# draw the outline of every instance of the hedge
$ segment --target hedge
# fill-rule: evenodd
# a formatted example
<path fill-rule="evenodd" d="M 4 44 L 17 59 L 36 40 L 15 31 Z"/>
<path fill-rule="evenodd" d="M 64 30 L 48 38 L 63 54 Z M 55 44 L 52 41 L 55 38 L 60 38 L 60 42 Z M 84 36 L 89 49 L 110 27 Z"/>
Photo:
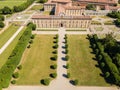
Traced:
<path fill-rule="evenodd" d="M 10 81 L 12 77 L 12 75 L 13 73 L 20 61 L 23 53 L 30 39 L 32 28 L 31 26 L 28 26 L 20 38 L 17 44 L 11 54 L 6 62 L 2 67 L 0 70 L 0 86 L 4 87 L 2 88 L 7 88 L 9 85 Z"/>

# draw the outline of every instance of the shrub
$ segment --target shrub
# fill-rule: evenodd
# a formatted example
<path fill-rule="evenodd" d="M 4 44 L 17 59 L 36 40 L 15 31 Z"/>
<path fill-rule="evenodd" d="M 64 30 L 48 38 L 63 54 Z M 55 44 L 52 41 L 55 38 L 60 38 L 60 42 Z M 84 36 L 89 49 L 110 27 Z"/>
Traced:
<path fill-rule="evenodd" d="M 19 77 L 19 73 L 17 72 L 16 72 L 11 76 L 14 78 L 18 78 Z"/>
<path fill-rule="evenodd" d="M 30 44 L 26 47 L 29 48 L 31 47 Z"/>
<path fill-rule="evenodd" d="M 33 40 L 30 40 L 29 43 L 32 44 L 33 42 Z"/>
<path fill-rule="evenodd" d="M 34 39 L 35 37 L 35 35 L 31 35 L 31 39 Z"/>
<path fill-rule="evenodd" d="M 66 64 L 66 69 L 69 69 L 69 63 Z"/>
<path fill-rule="evenodd" d="M 57 65 L 55 64 L 53 65 L 51 65 L 50 68 L 52 69 L 56 69 L 57 67 Z"/>
<path fill-rule="evenodd" d="M 58 47 L 58 44 L 57 44 L 52 47 L 55 49 L 59 48 Z"/>
<path fill-rule="evenodd" d="M 68 44 L 65 44 L 65 48 L 68 48 Z"/>
<path fill-rule="evenodd" d="M 59 52 L 56 50 L 52 52 L 54 53 L 52 54 L 57 54 Z"/>
<path fill-rule="evenodd" d="M 67 73 L 67 78 L 70 78 L 70 73 Z"/>
<path fill-rule="evenodd" d="M 11 83 L 12 84 L 16 84 L 16 80 L 12 80 Z"/>
<path fill-rule="evenodd" d="M 74 85 L 78 85 L 78 80 L 76 78 L 74 81 Z"/>
<path fill-rule="evenodd" d="M 66 49 L 65 52 L 65 54 L 68 54 L 68 49 Z"/>
<path fill-rule="evenodd" d="M 20 70 L 22 69 L 22 65 L 20 65 L 17 67 L 19 71 Z"/>
<path fill-rule="evenodd" d="M 48 86 L 50 83 L 50 79 L 48 78 L 44 79 L 42 79 L 41 82 L 41 84 Z"/>
<path fill-rule="evenodd" d="M 110 73 L 108 72 L 107 73 L 106 71 L 105 76 L 107 79 L 110 75 Z"/>
<path fill-rule="evenodd" d="M 1 20 L 0 22 L 0 28 L 3 28 L 5 26 L 3 22 Z"/>
<path fill-rule="evenodd" d="M 58 43 L 58 39 L 57 38 L 54 42 L 53 40 L 53 43 Z"/>
<path fill-rule="evenodd" d="M 5 19 L 3 15 L 0 15 L 0 21 L 4 21 L 4 19 Z"/>
<path fill-rule="evenodd" d="M 103 55 L 98 55 L 98 60 L 101 61 L 103 57 L 101 56 Z"/>
<path fill-rule="evenodd" d="M 57 55 L 54 55 L 54 57 L 51 57 L 51 61 L 52 60 L 56 61 L 57 59 Z"/>
<path fill-rule="evenodd" d="M 57 73 L 52 73 L 51 72 L 50 77 L 55 78 L 57 77 Z"/>
<path fill-rule="evenodd" d="M 105 63 L 104 62 L 100 62 L 102 63 L 100 64 L 103 69 L 105 65 Z"/>
<path fill-rule="evenodd" d="M 67 54 L 65 57 L 66 62 L 67 61 L 69 60 L 69 56 Z"/>

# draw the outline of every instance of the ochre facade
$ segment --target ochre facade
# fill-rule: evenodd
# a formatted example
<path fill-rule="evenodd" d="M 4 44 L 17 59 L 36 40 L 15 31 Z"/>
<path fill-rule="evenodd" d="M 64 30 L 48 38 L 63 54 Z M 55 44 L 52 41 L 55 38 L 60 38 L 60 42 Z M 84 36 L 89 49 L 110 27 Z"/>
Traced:
<path fill-rule="evenodd" d="M 84 13 L 85 9 L 85 7 L 81 6 L 72 6 L 72 1 L 70 0 L 48 0 L 48 2 L 44 4 L 44 11 L 54 11 L 55 15 L 47 15 L 43 16 L 38 14 L 33 15 L 32 19 L 33 21 L 37 26 L 37 28 L 57 28 L 61 27 L 70 28 L 89 28 L 89 27 L 91 23 L 91 18 L 90 16 L 86 16 Z"/>

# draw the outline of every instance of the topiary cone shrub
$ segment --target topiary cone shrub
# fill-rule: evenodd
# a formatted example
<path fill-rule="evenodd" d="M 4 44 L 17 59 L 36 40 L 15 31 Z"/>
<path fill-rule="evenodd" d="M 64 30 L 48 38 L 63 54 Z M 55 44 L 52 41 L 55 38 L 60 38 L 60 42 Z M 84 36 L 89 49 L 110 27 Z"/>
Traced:
<path fill-rule="evenodd" d="M 12 80 L 11 83 L 12 84 L 16 84 L 16 80 Z"/>
<path fill-rule="evenodd" d="M 57 65 L 55 64 L 53 65 L 51 65 L 50 68 L 52 69 L 56 69 L 57 67 Z"/>
<path fill-rule="evenodd" d="M 18 72 L 14 72 L 16 73 L 13 73 L 12 77 L 14 78 L 18 78 L 19 77 L 19 73 Z"/>
<path fill-rule="evenodd" d="M 44 79 L 42 79 L 41 82 L 41 84 L 48 86 L 50 83 L 50 79 L 48 78 Z"/>
<path fill-rule="evenodd" d="M 57 73 L 52 73 L 51 72 L 50 77 L 55 78 L 57 77 Z"/>

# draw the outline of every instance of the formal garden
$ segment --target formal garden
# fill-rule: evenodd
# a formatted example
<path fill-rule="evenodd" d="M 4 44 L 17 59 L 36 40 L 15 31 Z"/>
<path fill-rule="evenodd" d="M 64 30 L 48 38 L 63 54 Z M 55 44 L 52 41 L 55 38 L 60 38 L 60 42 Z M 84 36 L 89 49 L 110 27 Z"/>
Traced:
<path fill-rule="evenodd" d="M 30 46 L 28 46 L 28 47 L 25 51 L 21 61 L 22 68 L 23 69 L 19 71 L 19 77 L 16 81 L 16 84 L 19 85 L 40 85 L 44 84 L 45 85 L 49 85 L 50 81 L 54 79 L 55 77 L 56 79 L 57 73 L 56 75 L 57 61 L 56 63 L 57 57 L 58 39 L 58 35 L 35 35 L 35 38 Z"/>
<path fill-rule="evenodd" d="M 70 81 L 70 83 L 73 83 L 74 81 L 74 84 L 85 86 L 109 86 L 109 85 L 101 75 L 102 73 L 99 67 L 97 60 L 95 59 L 95 55 L 93 53 L 92 49 L 89 47 L 91 47 L 90 44 L 89 40 L 88 40 L 86 35 L 67 35 L 68 50 L 68 54 L 66 54 L 70 57 L 69 58 L 67 61 L 67 66 L 65 67 L 69 70 L 67 70 L 68 74 L 67 75 Z M 76 84 L 75 82 L 76 80 Z"/>

